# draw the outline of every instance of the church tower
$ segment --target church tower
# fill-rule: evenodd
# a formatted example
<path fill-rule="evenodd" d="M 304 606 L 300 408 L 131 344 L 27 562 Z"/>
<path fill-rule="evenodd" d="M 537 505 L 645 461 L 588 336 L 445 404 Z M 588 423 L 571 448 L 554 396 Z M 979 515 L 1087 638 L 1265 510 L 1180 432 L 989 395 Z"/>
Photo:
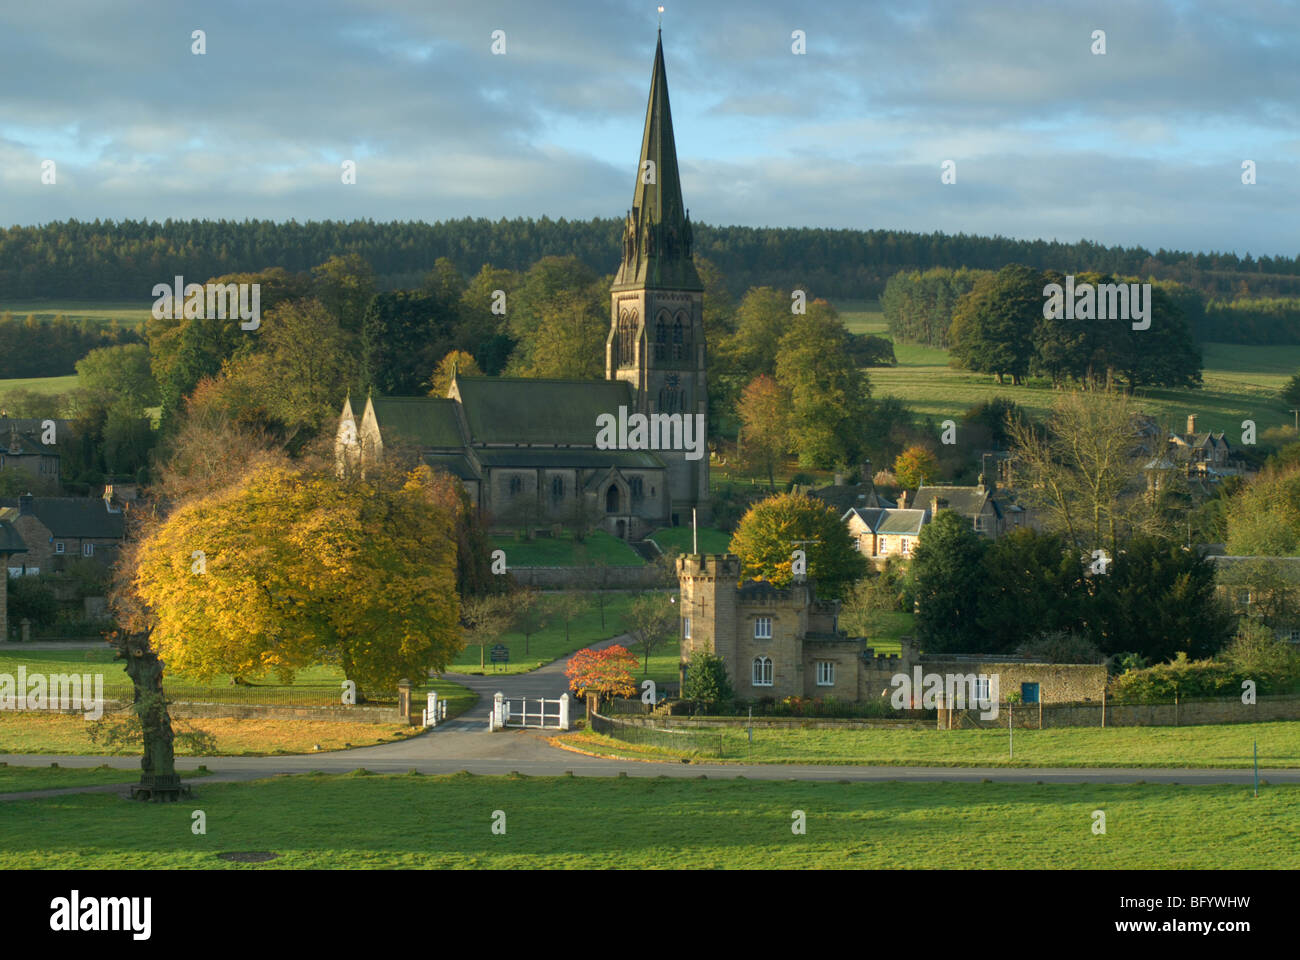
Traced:
<path fill-rule="evenodd" d="M 611 289 L 611 327 L 606 346 L 606 378 L 625 380 L 631 385 L 637 413 L 657 413 L 707 416 L 706 347 L 702 311 L 703 286 L 693 262 L 691 225 L 683 203 L 660 34 L 656 49 L 632 207 L 624 224 L 622 260 Z M 709 517 L 708 447 L 700 460 L 687 460 L 681 451 L 657 451 L 667 465 L 673 513 L 680 523 L 690 523 L 692 506 L 698 509 L 701 522 Z"/>

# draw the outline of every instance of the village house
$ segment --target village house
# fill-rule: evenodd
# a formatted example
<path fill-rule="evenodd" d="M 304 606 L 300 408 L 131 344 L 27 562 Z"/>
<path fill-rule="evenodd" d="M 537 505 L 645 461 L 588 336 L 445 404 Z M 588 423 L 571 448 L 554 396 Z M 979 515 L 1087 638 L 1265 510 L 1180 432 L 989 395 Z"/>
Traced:
<path fill-rule="evenodd" d="M 683 683 L 687 661 L 699 649 L 722 659 L 737 697 L 745 699 L 800 697 L 862 702 L 891 696 L 895 678 L 911 674 L 919 665 L 924 673 L 998 675 L 1000 696 L 1017 692 L 1025 703 L 1101 700 L 1108 674 L 1103 664 L 1055 664 L 1006 656 L 974 657 L 924 655 L 914 643 L 903 642 L 901 654 L 877 655 L 864 638 L 851 637 L 839 629 L 839 604 L 817 600 L 813 581 L 804 579 L 781 589 L 764 580 L 742 580 L 739 557 L 728 555 L 687 555 L 677 558 L 681 611 L 681 666 Z"/>
<path fill-rule="evenodd" d="M 11 577 L 62 571 L 68 558 L 84 558 L 106 566 L 111 564 L 125 536 L 124 504 L 115 498 L 112 486 L 107 486 L 104 496 L 98 498 L 44 497 L 27 494 L 14 498 L 0 498 L 0 516 L 7 520 L 25 545 L 25 552 L 10 557 L 7 570 Z"/>
<path fill-rule="evenodd" d="M 71 421 L 0 417 L 0 473 L 21 473 L 28 484 L 45 492 L 57 492 L 60 480 L 61 462 L 60 440 L 71 435 Z"/>

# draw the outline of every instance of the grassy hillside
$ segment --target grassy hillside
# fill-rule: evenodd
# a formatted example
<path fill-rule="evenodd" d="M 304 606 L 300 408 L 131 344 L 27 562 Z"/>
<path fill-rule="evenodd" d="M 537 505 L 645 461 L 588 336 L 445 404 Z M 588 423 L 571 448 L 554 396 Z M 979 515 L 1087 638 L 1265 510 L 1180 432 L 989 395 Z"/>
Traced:
<path fill-rule="evenodd" d="M 1225 432 L 1239 440 L 1242 419 L 1254 419 L 1259 430 L 1293 424 L 1293 416 L 1276 394 L 1300 367 L 1300 345 L 1267 346 L 1203 343 L 1204 385 L 1201 389 L 1145 389 L 1138 392 L 1145 410 L 1181 431 L 1188 414 L 1198 414 L 1200 429 Z M 1048 411 L 1055 393 L 1046 383 L 1015 387 L 997 384 L 994 377 L 949 368 L 947 351 L 913 344 L 895 344 L 897 367 L 869 369 L 874 396 L 897 395 L 912 411 L 938 419 L 955 418 L 974 404 L 1003 395 L 1040 416 Z M 851 332 L 889 335 L 877 301 L 842 301 L 836 305 Z"/>
<path fill-rule="evenodd" d="M 114 320 L 125 326 L 138 327 L 149 317 L 153 301 L 142 303 L 134 301 L 126 302 L 79 301 L 57 300 L 0 300 L 0 315 L 9 312 L 20 319 L 32 313 L 38 320 L 48 321 L 61 314 L 74 323 L 85 319 L 106 324 Z"/>
<path fill-rule="evenodd" d="M 0 398 L 10 389 L 25 389 L 47 394 L 62 393 L 72 390 L 78 385 L 78 377 L 75 373 L 67 376 L 36 378 L 0 379 Z"/>

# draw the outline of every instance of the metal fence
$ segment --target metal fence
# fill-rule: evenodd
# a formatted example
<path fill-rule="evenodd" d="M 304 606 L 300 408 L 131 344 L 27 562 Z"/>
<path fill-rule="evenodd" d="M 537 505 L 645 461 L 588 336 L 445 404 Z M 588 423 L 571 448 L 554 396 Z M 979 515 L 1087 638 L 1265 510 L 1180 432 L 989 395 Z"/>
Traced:
<path fill-rule="evenodd" d="M 591 717 L 591 730 L 630 744 L 653 747 L 705 757 L 719 758 L 744 755 L 743 746 L 728 744 L 724 730 L 676 730 L 630 723 L 616 718 L 593 713 Z"/>

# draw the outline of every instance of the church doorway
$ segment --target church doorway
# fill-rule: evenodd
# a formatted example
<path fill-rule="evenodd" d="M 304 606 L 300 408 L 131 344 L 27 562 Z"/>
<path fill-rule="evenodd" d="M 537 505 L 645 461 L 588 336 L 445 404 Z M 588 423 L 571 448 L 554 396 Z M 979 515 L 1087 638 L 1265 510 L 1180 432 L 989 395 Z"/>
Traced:
<path fill-rule="evenodd" d="M 611 514 L 619 512 L 619 492 L 616 485 L 611 484 L 607 491 L 606 498 L 606 512 Z"/>

